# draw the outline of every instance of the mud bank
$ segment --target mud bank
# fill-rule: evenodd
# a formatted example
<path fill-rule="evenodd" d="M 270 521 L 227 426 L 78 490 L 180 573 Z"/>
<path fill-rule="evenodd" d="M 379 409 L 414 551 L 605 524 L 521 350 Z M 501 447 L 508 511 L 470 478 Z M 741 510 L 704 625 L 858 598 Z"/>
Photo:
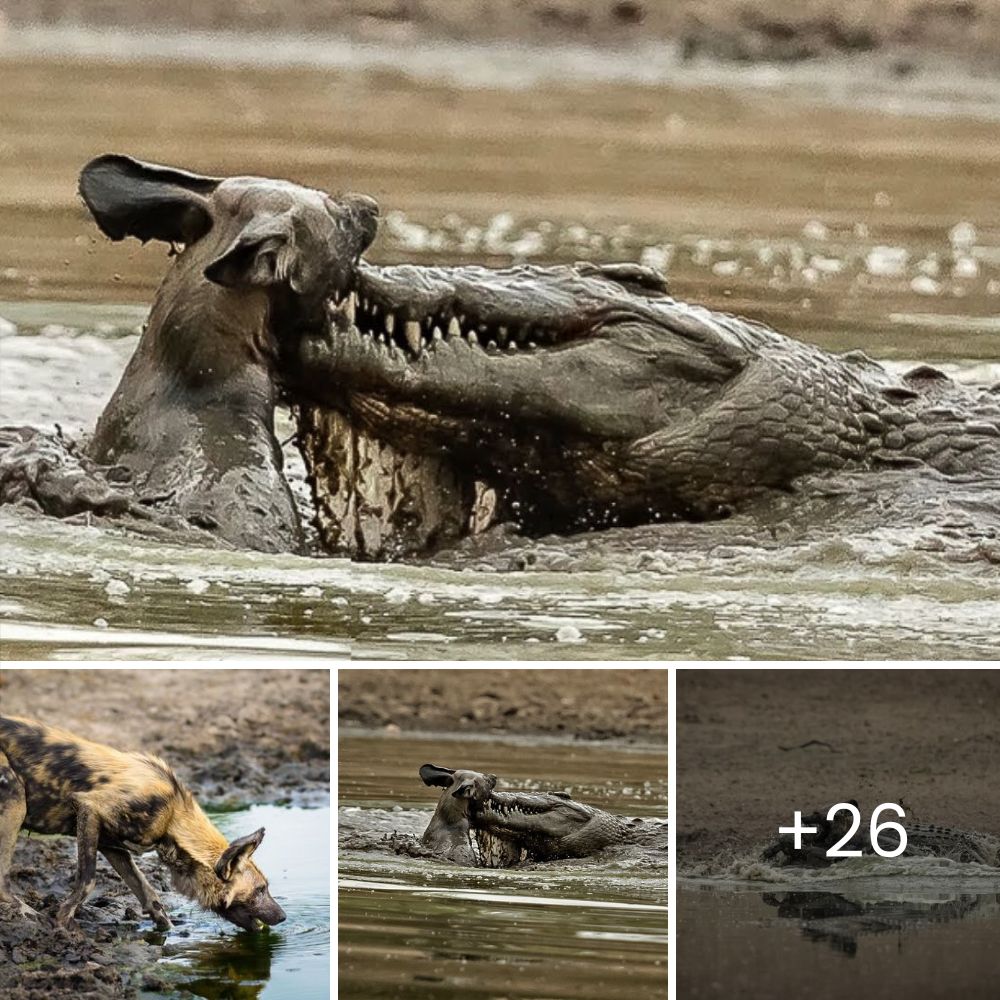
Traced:
<path fill-rule="evenodd" d="M 853 798 L 867 811 L 884 802 L 900 803 L 911 820 L 999 834 L 995 777 L 1000 769 L 1000 738 L 995 727 L 1000 704 L 1000 672 L 987 670 L 885 670 L 720 671 L 682 671 L 678 678 L 678 850 L 680 871 L 726 869 L 732 861 L 774 839 L 778 825 L 791 821 L 794 810 L 808 812 Z"/>
<path fill-rule="evenodd" d="M 682 0 L 670 4 L 653 0 L 488 0 L 364 0 L 309 0 L 289 5 L 277 0 L 215 0 L 197 5 L 173 0 L 158 4 L 137 4 L 128 0 L 104 0 L 99 4 L 82 4 L 69 0 L 12 0 L 5 6 L 11 23 L 187 29 L 335 33 L 368 42 L 447 38 L 461 41 L 545 44 L 587 44 L 604 49 L 654 41 L 678 45 L 686 56 L 707 55 L 742 61 L 790 61 L 888 50 L 911 56 L 927 53 L 948 53 L 967 58 L 1000 59 L 1000 4 L 992 0 L 807 0 L 791 6 L 780 0 Z"/>
<path fill-rule="evenodd" d="M 667 674 L 665 670 L 501 669 L 489 670 L 339 670 L 339 719 L 342 727 L 387 728 L 392 732 L 435 731 L 563 735 L 583 739 L 615 739 L 628 738 L 667 743 Z"/>
<path fill-rule="evenodd" d="M 162 953 L 163 935 L 139 932 L 142 919 L 137 903 L 103 861 L 99 863 L 97 885 L 87 903 L 78 910 L 76 926 L 67 929 L 57 928 L 49 915 L 68 893 L 75 866 L 75 842 L 67 838 L 19 838 L 11 873 L 13 884 L 20 897 L 40 914 L 38 918 L 25 919 L 14 909 L 0 905 L 0 995 L 7 1000 L 47 1000 L 75 998 L 105 1000 L 135 997 L 139 989 L 159 990 L 167 984 L 153 967 Z M 137 862 L 159 893 L 169 889 L 167 877 L 146 859 Z M 174 933 L 184 935 L 183 916 L 177 914 Z"/>
<path fill-rule="evenodd" d="M 327 670 L 54 670 L 27 670 L 4 668 L 0 670 L 0 711 L 12 715 L 23 715 L 66 728 L 82 736 L 126 750 L 142 750 L 162 755 L 201 802 L 224 808 L 255 802 L 283 802 L 325 797 L 329 788 L 329 674 Z"/>
<path fill-rule="evenodd" d="M 327 670 L 233 671 L 191 670 L 28 670 L 0 669 L 0 712 L 33 717 L 123 749 L 140 749 L 163 755 L 204 805 L 229 808 L 256 802 L 318 802 L 329 794 L 329 674 Z M 78 911 L 74 928 L 58 929 L 51 919 L 60 901 L 69 893 L 76 862 L 75 840 L 22 835 L 18 841 L 11 873 L 13 890 L 40 915 L 32 920 L 0 907 L 0 995 L 6 1000 L 118 1000 L 169 989 L 169 971 L 157 965 L 173 942 L 187 938 L 184 914 L 171 909 L 174 928 L 168 935 L 157 934 L 120 878 L 99 858 L 96 889 Z M 170 891 L 169 876 L 154 854 L 137 859 L 137 864 L 160 895 Z"/>

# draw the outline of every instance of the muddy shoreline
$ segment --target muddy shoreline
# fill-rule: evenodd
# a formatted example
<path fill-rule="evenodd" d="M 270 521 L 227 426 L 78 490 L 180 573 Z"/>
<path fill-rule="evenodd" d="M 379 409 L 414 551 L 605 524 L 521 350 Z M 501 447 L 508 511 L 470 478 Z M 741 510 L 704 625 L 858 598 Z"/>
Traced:
<path fill-rule="evenodd" d="M 150 751 L 166 758 L 203 806 L 226 809 L 259 802 L 310 804 L 325 801 L 329 793 L 329 674 L 327 670 L 25 670 L 0 668 L 0 708 L 5 714 L 30 716 L 120 748 Z M 78 912 L 75 928 L 55 928 L 51 915 L 70 889 L 77 851 L 74 839 L 20 835 L 10 876 L 14 891 L 41 915 L 34 921 L 0 908 L 0 995 L 6 1000 L 60 1000 L 72 998 L 127 1000 L 142 990 L 155 992 L 169 987 L 169 971 L 156 966 L 174 940 L 186 938 L 183 913 L 171 913 L 175 928 L 168 935 L 156 934 L 122 881 L 99 859 L 96 889 Z M 153 853 L 136 861 L 158 893 L 170 892 L 168 873 Z"/>
<path fill-rule="evenodd" d="M 309 0 L 291 5 L 275 0 L 240 0 L 229 2 L 136 4 L 127 0 L 104 0 L 99 4 L 81 4 L 67 0 L 10 0 L 5 6 L 10 25 L 81 25 L 99 27 L 339 34 L 363 43 L 427 41 L 445 39 L 468 43 L 486 42 L 589 45 L 598 50 L 622 49 L 648 41 L 677 46 L 687 59 L 705 56 L 742 62 L 791 62 L 856 54 L 897 53 L 901 74 L 912 71 L 924 55 L 946 53 L 964 60 L 1000 67 L 1000 6 L 992 0 L 807 0 L 791 7 L 779 0 L 682 0 L 670 4 L 639 0 L 528 0 L 514 4 L 506 0 L 365 0 Z"/>
<path fill-rule="evenodd" d="M 549 669 L 429 670 L 339 670 L 338 720 L 342 729 L 382 729 L 396 734 L 414 731 L 489 734 L 539 734 L 591 740 L 634 740 L 667 743 L 667 670 Z"/>
<path fill-rule="evenodd" d="M 775 838 L 777 826 L 791 821 L 795 809 L 807 813 L 853 797 L 866 812 L 883 802 L 900 803 L 911 820 L 998 834 L 996 775 L 1000 770 L 1000 739 L 995 728 L 1000 706 L 1000 670 L 886 670 L 729 671 L 680 671 L 677 684 L 678 862 L 682 875 L 728 871 L 734 859 L 749 859 L 758 848 Z"/>

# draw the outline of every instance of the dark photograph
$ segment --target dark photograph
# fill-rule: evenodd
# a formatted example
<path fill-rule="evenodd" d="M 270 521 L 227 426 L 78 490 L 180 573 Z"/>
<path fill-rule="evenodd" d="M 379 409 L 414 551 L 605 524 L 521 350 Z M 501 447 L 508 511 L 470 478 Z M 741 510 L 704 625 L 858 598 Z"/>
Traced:
<path fill-rule="evenodd" d="M 752 999 L 808 996 L 826 1000 L 846 996 L 883 1000 L 911 995 L 928 1000 L 988 1000 L 1000 995 L 1000 968 L 996 954 L 1000 916 L 1000 670 L 885 669 L 679 670 L 677 692 L 678 997 L 690 1000 L 726 995 Z"/>

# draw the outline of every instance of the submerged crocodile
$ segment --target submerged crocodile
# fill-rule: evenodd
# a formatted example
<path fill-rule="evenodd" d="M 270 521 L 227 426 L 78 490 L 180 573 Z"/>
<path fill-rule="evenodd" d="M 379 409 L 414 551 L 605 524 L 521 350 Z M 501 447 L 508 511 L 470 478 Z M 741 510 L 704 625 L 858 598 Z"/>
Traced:
<path fill-rule="evenodd" d="M 482 867 L 507 867 L 526 861 L 545 861 L 592 856 L 606 847 L 653 842 L 665 839 L 665 825 L 623 818 L 573 800 L 567 793 L 553 792 L 496 791 L 497 775 L 423 764 L 418 772 L 425 784 L 443 789 L 433 816 L 420 841 L 424 846 L 455 861 L 474 863 Z"/>
<path fill-rule="evenodd" d="M 764 325 L 674 300 L 659 274 L 638 265 L 520 266 L 498 270 L 481 267 L 376 266 L 361 260 L 349 285 L 332 297 L 329 330 L 306 338 L 284 358 L 291 396 L 300 406 L 300 438 L 316 495 L 320 533 L 328 547 L 368 557 L 423 549 L 496 521 L 514 522 L 527 535 L 728 516 L 762 497 L 793 493 L 808 476 L 881 469 L 925 469 L 942 479 L 994 481 L 1000 498 L 1000 388 L 969 390 L 926 365 L 898 378 L 860 353 L 837 356 L 779 334 Z"/>
<path fill-rule="evenodd" d="M 907 844 L 902 856 L 924 856 L 945 858 L 956 862 L 973 863 L 1000 868 L 1000 838 L 992 835 L 950 827 L 914 822 L 904 818 L 898 822 L 905 829 Z M 773 861 L 783 865 L 823 867 L 844 859 L 829 858 L 826 853 L 844 839 L 853 821 L 846 810 L 838 811 L 832 820 L 827 819 L 827 809 L 802 817 L 803 826 L 817 827 L 816 834 L 802 834 L 800 849 L 795 850 L 792 834 L 783 834 L 762 852 L 762 860 Z M 841 844 L 841 850 L 861 851 L 865 855 L 874 854 L 869 831 L 862 823 L 855 834 Z M 888 826 L 879 835 L 879 843 L 884 851 L 894 851 L 899 845 L 899 835 Z"/>

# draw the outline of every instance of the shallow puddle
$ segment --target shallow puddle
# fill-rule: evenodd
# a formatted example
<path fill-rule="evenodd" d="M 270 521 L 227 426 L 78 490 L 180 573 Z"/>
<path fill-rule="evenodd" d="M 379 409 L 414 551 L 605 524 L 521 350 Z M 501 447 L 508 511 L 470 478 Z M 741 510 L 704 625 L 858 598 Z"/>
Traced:
<path fill-rule="evenodd" d="M 681 879 L 678 890 L 678 994 L 692 1000 L 723 995 L 763 1000 L 767 998 L 808 996 L 820 1000 L 862 995 L 868 1000 L 891 1000 L 907 996 L 944 1000 L 959 997 L 982 1000 L 999 995 L 1000 967 L 996 960 L 996 942 L 1000 933 L 1000 871 L 937 859 L 901 858 L 894 873 L 884 878 L 871 874 L 878 866 L 866 858 L 851 878 L 804 872 L 799 880 L 787 869 L 782 881 L 764 887 L 759 883 Z"/>
<path fill-rule="evenodd" d="M 632 863 L 628 859 L 563 861 L 504 870 L 471 869 L 432 860 L 401 857 L 384 850 L 339 851 L 339 970 L 341 995 L 371 1000 L 390 998 L 536 997 L 605 1000 L 666 997 L 666 864 Z M 425 762 L 496 771 L 505 787 L 570 789 L 574 798 L 627 815 L 666 816 L 666 756 L 663 748 L 509 738 L 449 739 L 433 735 L 392 739 L 380 734 L 350 735 L 339 738 L 341 830 L 419 835 L 429 820 L 438 795 L 421 784 L 416 770 Z"/>
<path fill-rule="evenodd" d="M 324 1000 L 329 996 L 330 964 L 330 880 L 329 859 L 330 809 L 326 808 L 302 809 L 260 805 L 234 812 L 210 813 L 212 820 L 231 839 L 265 826 L 266 836 L 253 858 L 269 879 L 271 893 L 288 915 L 285 923 L 258 933 L 244 932 L 222 923 L 218 918 L 173 895 L 170 900 L 171 912 L 182 913 L 185 920 L 167 936 L 159 975 L 176 985 L 176 991 L 145 996 L 171 998 L 192 995 L 216 1000 Z"/>

